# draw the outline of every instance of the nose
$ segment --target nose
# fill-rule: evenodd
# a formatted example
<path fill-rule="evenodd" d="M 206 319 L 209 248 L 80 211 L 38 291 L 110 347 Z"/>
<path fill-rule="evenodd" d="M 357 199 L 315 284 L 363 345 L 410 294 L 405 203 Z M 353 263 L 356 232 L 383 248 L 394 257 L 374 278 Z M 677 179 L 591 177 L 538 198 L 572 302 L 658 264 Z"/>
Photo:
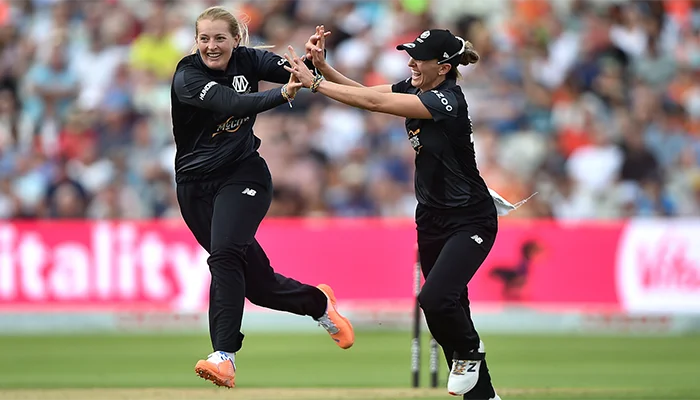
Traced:
<path fill-rule="evenodd" d="M 408 62 L 408 66 L 411 67 L 415 66 L 417 65 L 414 59 L 411 57 Z"/>

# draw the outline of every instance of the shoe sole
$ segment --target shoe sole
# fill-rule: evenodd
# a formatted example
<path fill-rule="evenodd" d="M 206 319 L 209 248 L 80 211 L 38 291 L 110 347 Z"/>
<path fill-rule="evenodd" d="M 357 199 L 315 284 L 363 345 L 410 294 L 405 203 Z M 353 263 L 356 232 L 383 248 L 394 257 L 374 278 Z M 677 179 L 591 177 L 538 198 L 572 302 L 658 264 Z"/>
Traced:
<path fill-rule="evenodd" d="M 336 310 L 336 304 L 337 300 L 331 287 L 325 284 L 322 284 L 317 287 L 323 292 L 324 292 L 329 299 L 333 308 L 333 310 L 338 317 L 346 323 L 349 327 L 353 337 L 353 341 L 348 345 L 344 347 L 340 345 L 338 341 L 334 337 L 334 341 L 343 349 L 348 349 L 353 346 L 354 342 L 354 329 L 350 321 Z"/>
<path fill-rule="evenodd" d="M 210 370 L 205 363 L 198 362 L 195 368 L 195 371 L 198 376 L 206 380 L 211 382 L 215 385 L 221 387 L 225 387 L 229 389 L 235 387 L 235 377 L 224 377 L 220 376 L 217 372 Z"/>

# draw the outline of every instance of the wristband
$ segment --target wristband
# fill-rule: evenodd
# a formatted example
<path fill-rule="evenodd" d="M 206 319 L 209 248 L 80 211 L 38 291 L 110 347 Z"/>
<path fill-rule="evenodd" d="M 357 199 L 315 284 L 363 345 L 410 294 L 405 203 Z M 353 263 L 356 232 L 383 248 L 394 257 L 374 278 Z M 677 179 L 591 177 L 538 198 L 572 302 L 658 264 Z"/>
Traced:
<path fill-rule="evenodd" d="M 320 84 L 324 78 L 322 74 L 318 73 L 315 76 L 313 81 L 310 87 L 312 93 L 316 93 Z"/>
<path fill-rule="evenodd" d="M 294 97 L 290 95 L 287 89 L 287 84 L 284 84 L 281 88 L 281 93 L 283 97 L 288 103 L 290 107 L 291 109 L 292 107 L 292 102 L 294 99 Z"/>

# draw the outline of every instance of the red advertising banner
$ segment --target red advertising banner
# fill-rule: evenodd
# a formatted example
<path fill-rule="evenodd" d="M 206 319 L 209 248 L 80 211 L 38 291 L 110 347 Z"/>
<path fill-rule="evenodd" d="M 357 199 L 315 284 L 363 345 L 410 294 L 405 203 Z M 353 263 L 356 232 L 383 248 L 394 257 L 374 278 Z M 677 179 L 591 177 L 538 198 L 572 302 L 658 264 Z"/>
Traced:
<path fill-rule="evenodd" d="M 495 246 L 485 264 L 469 285 L 470 297 L 475 305 L 488 306 L 516 302 L 539 308 L 587 308 L 615 310 L 620 308 L 638 311 L 700 311 L 700 222 L 652 222 L 563 224 L 552 222 L 503 220 Z M 0 224 L 0 311 L 146 311 L 204 311 L 207 306 L 209 278 L 206 252 L 200 248 L 184 225 L 178 221 L 138 222 L 8 222 Z M 375 307 L 404 307 L 412 301 L 413 268 L 416 261 L 416 236 L 414 224 L 408 220 L 353 219 L 313 219 L 309 220 L 265 220 L 257 236 L 277 271 L 309 284 L 328 283 L 334 287 L 341 301 Z"/>

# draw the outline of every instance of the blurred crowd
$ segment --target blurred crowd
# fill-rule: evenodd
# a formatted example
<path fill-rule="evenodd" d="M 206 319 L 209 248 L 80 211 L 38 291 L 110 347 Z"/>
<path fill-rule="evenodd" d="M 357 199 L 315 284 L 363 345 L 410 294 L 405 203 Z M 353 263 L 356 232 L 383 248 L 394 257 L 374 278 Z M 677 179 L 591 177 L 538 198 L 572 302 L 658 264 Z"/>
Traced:
<path fill-rule="evenodd" d="M 248 22 L 252 45 L 272 45 L 280 55 L 288 44 L 301 48 L 318 23 L 332 32 L 327 44 L 329 62 L 346 75 L 367 85 L 394 83 L 409 76 L 407 53 L 394 50 L 397 44 L 411 41 L 427 28 L 446 28 L 472 42 L 483 58 L 478 65 L 460 68 L 465 78 L 458 82 L 463 88 L 474 125 L 478 164 L 488 185 L 513 202 L 539 193 L 510 218 L 602 219 L 606 218 L 700 216 L 700 1 L 458 0 L 259 0 L 255 1 L 161 0 L 0 0 L 0 218 L 179 218 L 173 175 L 174 148 L 170 122 L 170 80 L 178 60 L 193 50 L 195 17 L 206 7 L 220 4 L 240 13 Z M 276 190 L 269 216 L 363 216 L 408 217 L 414 213 L 413 176 L 414 153 L 407 140 L 402 118 L 366 112 L 338 104 L 307 90 L 299 94 L 293 108 L 284 106 L 259 115 L 254 132 L 263 140 L 261 152 L 270 165 Z M 278 86 L 266 83 L 261 90 Z"/>

